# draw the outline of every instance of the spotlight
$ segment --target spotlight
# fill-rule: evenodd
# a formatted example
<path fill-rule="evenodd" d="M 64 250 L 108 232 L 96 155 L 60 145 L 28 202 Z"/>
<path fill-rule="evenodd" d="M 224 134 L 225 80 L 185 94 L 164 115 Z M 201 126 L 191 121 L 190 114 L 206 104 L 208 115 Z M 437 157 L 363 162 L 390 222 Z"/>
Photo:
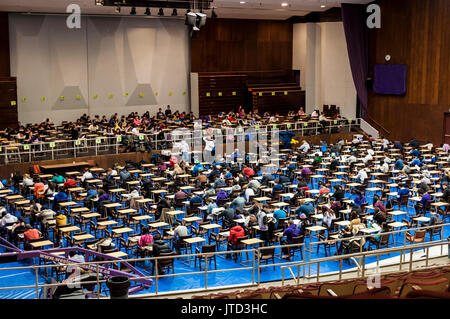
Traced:
<path fill-rule="evenodd" d="M 191 37 L 195 38 L 197 37 L 201 27 L 205 25 L 206 21 L 206 14 L 202 13 L 198 13 L 190 12 L 186 14 L 186 17 L 185 24 L 189 26 L 190 33 Z"/>
<path fill-rule="evenodd" d="M 104 4 L 104 0 L 95 0 L 95 5 L 98 6 L 103 6 Z"/>
<path fill-rule="evenodd" d="M 149 7 L 147 7 L 145 13 L 145 15 L 150 16 L 151 15 L 151 11 L 150 11 Z"/>
<path fill-rule="evenodd" d="M 160 16 L 164 16 L 164 13 L 163 8 L 160 8 L 158 14 Z"/>
<path fill-rule="evenodd" d="M 115 11 L 116 13 L 120 13 L 121 12 L 121 8 L 118 4 L 118 6 L 116 6 Z"/>
<path fill-rule="evenodd" d="M 284 7 L 288 6 L 288 3 L 284 2 L 280 5 Z"/>
<path fill-rule="evenodd" d="M 130 15 L 136 15 L 136 8 L 134 7 L 133 6 L 130 12 Z"/>
<path fill-rule="evenodd" d="M 178 9 L 174 8 L 172 14 L 172 16 L 177 16 L 177 10 Z"/>
<path fill-rule="evenodd" d="M 214 8 L 212 9 L 211 18 L 217 18 L 217 14 L 215 12 Z"/>

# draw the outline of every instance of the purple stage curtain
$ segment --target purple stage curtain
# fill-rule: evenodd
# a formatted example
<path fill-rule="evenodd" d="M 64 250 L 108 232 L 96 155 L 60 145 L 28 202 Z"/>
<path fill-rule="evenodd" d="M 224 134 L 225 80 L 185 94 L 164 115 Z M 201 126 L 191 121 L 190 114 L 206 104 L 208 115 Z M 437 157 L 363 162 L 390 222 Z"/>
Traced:
<path fill-rule="evenodd" d="M 368 99 L 368 93 L 366 83 L 368 72 L 368 29 L 366 25 L 366 5 L 341 3 L 341 9 L 343 22 L 350 65 L 355 86 L 358 98 L 361 104 L 361 115 L 363 119 L 367 119 Z"/>

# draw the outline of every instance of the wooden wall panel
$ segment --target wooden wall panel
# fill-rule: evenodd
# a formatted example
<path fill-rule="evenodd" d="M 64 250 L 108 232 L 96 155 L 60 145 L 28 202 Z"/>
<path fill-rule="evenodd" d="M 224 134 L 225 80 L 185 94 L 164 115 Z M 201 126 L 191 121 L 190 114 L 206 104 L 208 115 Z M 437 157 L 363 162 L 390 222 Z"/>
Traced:
<path fill-rule="evenodd" d="M 381 12 L 381 29 L 373 29 L 370 34 L 370 51 L 369 74 L 373 75 L 373 64 L 378 63 L 386 63 L 384 59 L 386 54 L 391 54 L 391 63 L 408 64 L 407 79 L 407 92 L 405 96 L 392 96 L 376 95 L 369 87 L 369 122 L 375 122 L 383 126 L 390 133 L 379 131 L 390 138 L 406 141 L 413 137 L 423 141 L 429 140 L 436 144 L 442 143 L 443 118 L 444 114 L 450 107 L 450 65 L 449 61 L 450 53 L 450 0 L 400 0 L 394 1 L 380 0 Z"/>
<path fill-rule="evenodd" d="M 191 39 L 191 72 L 217 72 L 250 71 L 292 70 L 292 54 L 293 28 L 292 23 L 281 21 L 235 19 L 208 19 L 206 25 L 201 28 L 198 38 Z"/>
<path fill-rule="evenodd" d="M 4 12 L 0 12 L 0 77 L 10 77 L 10 61 L 9 40 L 9 30 L 8 17 L 8 13 Z"/>

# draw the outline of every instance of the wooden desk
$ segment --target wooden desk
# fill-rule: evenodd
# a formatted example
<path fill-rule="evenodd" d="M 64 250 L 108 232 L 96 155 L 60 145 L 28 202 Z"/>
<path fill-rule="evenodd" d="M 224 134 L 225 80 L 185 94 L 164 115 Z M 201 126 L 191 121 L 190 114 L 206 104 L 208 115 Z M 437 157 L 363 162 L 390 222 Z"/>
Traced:
<path fill-rule="evenodd" d="M 185 242 L 191 244 L 202 242 L 206 241 L 205 238 L 201 237 L 194 237 L 192 238 L 187 238 L 182 240 Z"/>
<path fill-rule="evenodd" d="M 60 227 L 59 230 L 64 233 L 69 232 L 78 231 L 81 229 L 77 226 L 67 226 L 63 227 Z"/>
<path fill-rule="evenodd" d="M 143 215 L 141 216 L 133 216 L 132 219 L 140 221 L 150 219 L 153 217 L 149 215 Z"/>
<path fill-rule="evenodd" d="M 96 238 L 93 235 L 89 234 L 84 234 L 82 235 L 75 235 L 74 234 L 73 239 L 79 241 Z"/>
<path fill-rule="evenodd" d="M 132 232 L 133 230 L 132 228 L 126 227 L 122 227 L 124 228 L 114 229 L 111 231 L 117 234 L 121 234 L 129 232 Z"/>
<path fill-rule="evenodd" d="M 205 224 L 207 225 L 203 225 L 199 226 L 201 227 L 208 230 L 216 228 L 222 228 L 222 226 L 217 224 Z"/>
<path fill-rule="evenodd" d="M 246 239 L 241 241 L 241 243 L 245 244 L 246 245 L 251 245 L 263 243 L 264 241 L 260 239 L 256 238 L 249 238 L 251 239 Z"/>
<path fill-rule="evenodd" d="M 77 208 L 72 208 L 71 211 L 75 213 L 89 212 L 90 210 L 89 208 L 85 207 L 81 207 Z"/>
<path fill-rule="evenodd" d="M 183 218 L 183 221 L 188 222 L 193 222 L 198 221 L 203 219 L 195 216 L 193 217 L 189 217 Z"/>
<path fill-rule="evenodd" d="M 80 215 L 84 218 L 92 218 L 101 216 L 101 214 L 97 213 L 89 213 L 87 214 Z"/>
<path fill-rule="evenodd" d="M 53 246 L 54 244 L 54 243 L 48 240 L 42 240 L 44 241 L 39 241 L 30 243 L 30 245 L 34 248 L 38 248 L 46 246 Z"/>
<path fill-rule="evenodd" d="M 120 251 L 116 251 L 118 252 L 107 253 L 106 255 L 110 256 L 111 257 L 119 258 L 124 257 L 128 257 L 128 254 L 124 253 L 126 252 Z"/>
<path fill-rule="evenodd" d="M 107 226 L 114 225 L 118 224 L 118 222 L 111 220 L 107 220 L 109 221 L 105 221 L 97 222 L 97 225 L 103 226 Z"/>
<path fill-rule="evenodd" d="M 167 226 L 168 226 L 170 225 L 164 222 L 155 222 L 157 223 L 152 223 L 148 225 L 153 228 L 157 228 Z"/>
<path fill-rule="evenodd" d="M 109 208 L 121 207 L 123 205 L 119 203 L 108 203 L 110 204 L 105 204 L 104 207 Z"/>
<path fill-rule="evenodd" d="M 71 201 L 67 202 L 63 202 L 59 203 L 59 206 L 64 207 L 68 207 L 73 205 L 77 205 L 78 203 Z"/>

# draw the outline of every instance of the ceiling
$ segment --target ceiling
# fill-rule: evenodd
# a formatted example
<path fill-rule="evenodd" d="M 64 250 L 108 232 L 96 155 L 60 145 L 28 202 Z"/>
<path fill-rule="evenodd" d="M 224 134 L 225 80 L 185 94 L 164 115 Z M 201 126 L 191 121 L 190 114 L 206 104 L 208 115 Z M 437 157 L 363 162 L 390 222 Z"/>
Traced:
<path fill-rule="evenodd" d="M 242 0 L 246 2 L 242 5 L 239 0 L 214 0 L 211 4 L 219 18 L 260 19 L 267 19 L 284 20 L 294 16 L 303 16 L 313 11 L 319 12 L 328 10 L 332 7 L 339 7 L 341 3 L 368 3 L 374 0 Z M 95 0 L 0 0 L 0 11 L 32 13 L 66 13 L 66 9 L 69 4 L 79 4 L 82 14 L 100 14 L 129 16 L 129 9 L 122 8 L 121 13 L 116 13 L 114 7 L 95 6 Z M 144 15 L 145 8 L 137 8 L 137 16 Z M 182 18 L 186 11 L 178 8 L 178 17 Z M 172 9 L 164 9 L 165 15 L 168 16 L 172 13 Z M 158 9 L 152 8 L 152 17 L 156 16 Z M 285 7 L 280 4 L 284 2 L 289 4 Z"/>

